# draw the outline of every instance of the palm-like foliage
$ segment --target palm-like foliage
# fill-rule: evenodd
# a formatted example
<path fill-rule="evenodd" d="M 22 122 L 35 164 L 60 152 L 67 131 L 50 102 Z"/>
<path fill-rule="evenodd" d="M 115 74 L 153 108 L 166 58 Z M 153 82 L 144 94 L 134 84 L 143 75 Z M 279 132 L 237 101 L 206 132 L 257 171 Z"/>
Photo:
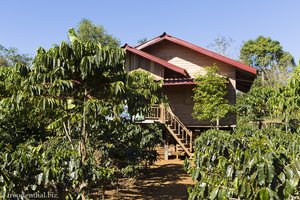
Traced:
<path fill-rule="evenodd" d="M 121 117 L 125 105 L 129 105 L 129 111 L 131 116 L 140 111 L 147 111 L 151 105 L 160 101 L 160 83 L 153 80 L 148 74 L 137 72 L 129 74 L 124 70 L 125 58 L 125 52 L 122 48 L 102 47 L 100 43 L 84 42 L 77 38 L 73 28 L 69 32 L 70 43 L 63 42 L 59 45 L 54 45 L 49 51 L 39 48 L 30 68 L 22 65 L 17 66 L 11 69 L 1 69 L 1 109 L 2 128 L 9 125 L 8 130 L 13 128 L 19 133 L 14 137 L 10 137 L 10 132 L 1 131 L 1 137 L 6 138 L 2 145 L 0 180 L 3 194 L 14 193 L 29 193 L 35 191 L 50 191 L 57 192 L 60 198 L 72 198 L 77 197 L 86 198 L 96 188 L 104 189 L 120 176 L 131 175 L 138 169 L 143 160 L 151 160 L 145 150 L 151 150 L 158 141 L 149 137 L 145 142 L 144 137 L 152 127 L 143 127 Z M 13 113 L 13 118 L 9 116 Z"/>

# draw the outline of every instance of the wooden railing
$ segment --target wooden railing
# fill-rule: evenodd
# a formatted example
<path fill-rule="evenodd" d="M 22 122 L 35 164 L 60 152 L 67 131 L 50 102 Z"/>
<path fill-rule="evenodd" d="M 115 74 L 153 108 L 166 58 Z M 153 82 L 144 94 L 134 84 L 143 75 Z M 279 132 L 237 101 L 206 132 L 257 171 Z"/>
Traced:
<path fill-rule="evenodd" d="M 163 123 L 164 123 L 165 119 L 164 121 L 165 110 L 163 105 L 155 105 L 151 107 L 149 113 L 145 116 L 145 120 L 150 120 L 159 121 Z"/>
<path fill-rule="evenodd" d="M 175 139 L 186 152 L 187 154 L 191 156 L 191 154 L 193 151 L 193 135 L 192 133 L 180 120 L 172 111 L 170 108 L 166 108 L 168 109 L 165 109 L 165 125 L 171 129 L 171 133 Z"/>
<path fill-rule="evenodd" d="M 177 142 L 186 153 L 190 156 L 192 156 L 193 148 L 193 135 L 192 133 L 180 120 L 172 111 L 170 108 L 166 108 L 162 105 L 156 105 L 154 106 L 153 106 L 148 114 L 145 118 L 145 119 L 150 120 L 159 121 L 164 124 L 168 130 Z"/>
<path fill-rule="evenodd" d="M 162 111 L 160 106 L 159 105 L 155 105 L 151 107 L 150 110 L 145 117 L 146 120 L 160 120 L 160 116 Z"/>

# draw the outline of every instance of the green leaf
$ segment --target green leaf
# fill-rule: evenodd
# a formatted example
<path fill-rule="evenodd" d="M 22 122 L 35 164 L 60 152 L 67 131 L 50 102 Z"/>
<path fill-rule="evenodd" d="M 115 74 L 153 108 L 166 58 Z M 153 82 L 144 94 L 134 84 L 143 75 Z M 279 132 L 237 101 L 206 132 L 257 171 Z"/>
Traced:
<path fill-rule="evenodd" d="M 43 173 L 40 173 L 38 176 L 38 183 L 37 181 L 38 185 L 42 185 L 41 184 L 43 180 Z"/>
<path fill-rule="evenodd" d="M 232 177 L 234 171 L 233 166 L 229 165 L 227 168 L 227 169 L 226 173 L 227 177 Z"/>
<path fill-rule="evenodd" d="M 258 182 L 260 186 L 264 186 L 265 184 L 265 177 L 266 179 L 264 168 L 265 167 L 264 163 L 259 163 L 257 167 L 258 167 Z"/>
<path fill-rule="evenodd" d="M 209 198 L 209 199 L 213 200 L 216 199 L 217 196 L 219 191 L 219 187 L 215 187 L 211 192 Z"/>
<path fill-rule="evenodd" d="M 68 35 L 71 42 L 72 43 L 76 42 L 77 40 L 78 42 L 78 39 L 76 35 L 75 31 L 72 27 L 70 30 L 69 28 Z"/>
<path fill-rule="evenodd" d="M 226 194 L 226 190 L 223 188 L 219 190 L 218 194 L 218 198 L 216 199 L 221 200 L 226 200 L 227 199 Z"/>
<path fill-rule="evenodd" d="M 261 190 L 260 188 L 259 195 L 259 199 L 262 200 L 269 200 L 269 190 L 266 188 L 262 188 Z"/>
<path fill-rule="evenodd" d="M 35 185 L 31 185 L 31 188 L 34 192 L 36 190 L 37 186 L 38 185 L 33 184 Z"/>

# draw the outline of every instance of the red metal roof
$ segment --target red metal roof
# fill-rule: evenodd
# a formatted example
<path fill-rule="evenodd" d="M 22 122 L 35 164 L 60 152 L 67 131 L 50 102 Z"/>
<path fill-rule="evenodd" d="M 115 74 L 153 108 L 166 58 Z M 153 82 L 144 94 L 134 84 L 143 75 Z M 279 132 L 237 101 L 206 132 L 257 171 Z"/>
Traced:
<path fill-rule="evenodd" d="M 127 44 L 125 44 L 123 48 L 127 49 L 126 50 L 143 57 L 161 65 L 174 71 L 187 77 L 189 77 L 189 75 L 185 69 L 179 67 L 167 62 L 167 61 L 164 60 L 150 54 L 140 50 L 132 47 Z"/>
<path fill-rule="evenodd" d="M 163 40 L 167 40 L 185 47 L 205 55 L 215 59 L 231 65 L 237 68 L 255 75 L 257 74 L 257 70 L 253 67 L 249 66 L 237 61 L 224 56 L 218 54 L 198 46 L 190 43 L 186 41 L 180 39 L 169 35 L 164 32 L 163 34 L 144 43 L 135 47 L 135 48 L 140 50 L 147 47 L 157 43 Z"/>
<path fill-rule="evenodd" d="M 196 84 L 193 80 L 192 78 L 167 78 L 165 79 L 164 80 L 164 84 L 162 85 L 166 86 L 179 85 L 192 85 Z"/>

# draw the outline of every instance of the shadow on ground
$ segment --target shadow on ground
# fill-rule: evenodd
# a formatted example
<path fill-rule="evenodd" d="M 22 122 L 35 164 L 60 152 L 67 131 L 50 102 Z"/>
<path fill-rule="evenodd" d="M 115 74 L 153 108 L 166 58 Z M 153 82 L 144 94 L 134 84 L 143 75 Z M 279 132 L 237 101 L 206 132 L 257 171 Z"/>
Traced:
<path fill-rule="evenodd" d="M 128 185 L 119 189 L 119 195 L 114 194 L 110 199 L 132 199 L 155 200 L 155 199 L 162 200 L 175 200 L 173 199 L 183 200 L 188 198 L 187 187 L 193 184 L 191 179 L 182 168 L 182 161 L 160 161 L 150 169 L 147 174 L 139 178 L 130 186 Z"/>

